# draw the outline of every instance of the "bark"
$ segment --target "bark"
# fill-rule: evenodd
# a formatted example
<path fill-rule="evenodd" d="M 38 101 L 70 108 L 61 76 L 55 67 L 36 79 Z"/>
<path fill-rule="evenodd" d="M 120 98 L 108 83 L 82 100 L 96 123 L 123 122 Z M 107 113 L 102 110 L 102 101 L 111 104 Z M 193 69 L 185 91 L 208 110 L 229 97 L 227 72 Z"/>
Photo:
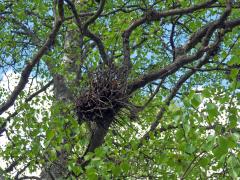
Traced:
<path fill-rule="evenodd" d="M 84 53 L 82 47 L 82 37 L 80 36 L 78 31 L 67 31 L 66 34 L 64 50 L 65 49 L 63 60 L 67 68 L 65 70 L 69 73 L 75 73 L 76 79 L 72 81 L 68 81 L 61 75 L 56 73 L 52 73 L 53 78 L 54 88 L 54 95 L 57 101 L 62 101 L 65 103 L 74 103 L 74 98 L 78 92 L 72 92 L 68 87 L 68 85 L 72 85 L 75 87 L 79 87 L 79 74 L 82 72 L 79 72 L 79 68 L 76 64 L 76 61 L 79 60 L 79 57 L 84 58 Z M 41 174 L 41 179 L 57 179 L 66 177 L 69 172 L 67 168 L 67 162 L 68 156 L 67 152 L 62 150 L 62 151 L 58 153 L 58 160 L 51 164 L 52 165 L 46 164 Z M 79 158 L 81 166 L 85 166 L 89 162 L 83 162 L 81 159 L 89 152 L 94 152 L 95 149 L 103 144 L 104 140 L 110 126 L 110 124 L 105 125 L 104 127 L 93 122 L 92 121 L 89 130 L 91 134 L 88 147 L 86 147 L 85 153 Z M 52 72 L 54 65 L 47 63 L 48 68 L 50 72 Z M 113 118 L 112 116 L 107 118 Z M 79 91 L 82 89 L 78 89 Z"/>
<path fill-rule="evenodd" d="M 73 18 L 79 29 L 77 30 L 67 30 L 65 36 L 65 40 L 63 62 L 66 68 L 66 73 L 71 73 L 75 75 L 75 79 L 71 81 L 67 80 L 64 76 L 53 71 L 55 64 L 47 63 L 48 68 L 53 78 L 54 90 L 54 95 L 57 101 L 66 103 L 74 103 L 74 99 L 82 89 L 79 89 L 79 81 L 81 81 L 81 66 L 87 58 L 88 51 L 93 49 L 96 45 L 102 62 L 110 67 L 113 63 L 108 51 L 104 45 L 100 35 L 95 33 L 88 28 L 92 24 L 101 16 L 105 16 L 103 12 L 105 0 L 101 0 L 98 9 L 95 13 L 85 13 L 84 16 L 78 13 L 75 7 L 74 1 L 65 0 L 73 14 Z M 164 79 L 173 74 L 186 65 L 193 62 L 198 61 L 208 53 L 211 57 L 218 48 L 221 41 L 217 41 L 213 43 L 209 42 L 215 31 L 227 27 L 231 29 L 240 24 L 240 19 L 228 20 L 227 19 L 231 11 L 231 4 L 229 3 L 223 15 L 217 20 L 210 22 L 191 35 L 188 42 L 179 47 L 175 47 L 173 43 L 173 37 L 171 37 L 172 41 L 172 49 L 176 51 L 173 56 L 174 61 L 158 70 L 145 74 L 133 80 L 127 86 L 129 96 L 137 90 L 158 79 Z M 159 21 L 164 18 L 190 14 L 196 11 L 208 8 L 218 1 L 214 0 L 207 0 L 209 1 L 185 8 L 179 8 L 167 10 L 162 12 L 158 12 L 153 9 L 146 10 L 139 19 L 135 19 L 128 28 L 122 32 L 122 46 L 123 50 L 122 59 L 123 64 L 121 68 L 122 74 L 126 74 L 123 78 L 126 83 L 133 66 L 131 56 L 134 49 L 131 45 L 130 39 L 131 35 L 138 27 L 153 21 Z M 42 57 L 54 43 L 54 39 L 58 31 L 63 20 L 71 20 L 71 18 L 67 19 L 63 19 L 63 11 L 59 11 L 60 18 L 56 23 L 51 34 L 44 45 L 22 72 L 22 76 L 18 85 L 5 104 L 0 105 L 0 114 L 10 107 L 13 103 L 26 84 L 30 73 L 33 67 L 39 62 Z M 111 125 L 114 114 L 103 118 L 108 120 L 109 124 L 101 125 L 90 121 L 89 131 L 92 133 L 89 142 L 83 155 L 79 157 L 78 163 L 84 168 L 90 161 L 84 161 L 84 156 L 89 152 L 93 152 L 104 143 L 104 139 Z M 67 168 L 68 153 L 63 150 L 58 153 L 58 161 L 46 163 L 41 174 L 41 179 L 57 179 L 66 177 L 69 172 Z M 164 104 L 169 105 L 170 101 L 174 98 L 181 85 L 192 75 L 197 71 L 192 70 L 181 78 Z M 149 133 L 155 131 L 166 109 L 162 108 L 155 122 L 153 122 L 148 133 L 142 139 L 148 139 Z M 83 38 L 84 36 L 93 42 L 88 49 L 84 49 Z M 194 53 L 189 53 L 198 43 L 202 46 Z M 63 6 L 63 1 L 59 1 L 59 5 Z M 172 36 L 174 36 L 174 27 L 172 27 Z M 84 20 L 79 17 L 86 17 Z M 64 117 L 66 114 L 60 114 Z M 75 87 L 73 89 L 68 87 Z M 152 97 L 149 102 L 154 98 Z"/>
<path fill-rule="evenodd" d="M 229 3 L 229 8 L 227 8 L 220 19 L 207 25 L 194 34 L 186 45 L 178 48 L 175 50 L 183 49 L 183 54 L 176 56 L 175 61 L 159 70 L 158 71 L 149 73 L 137 79 L 128 85 L 128 93 L 131 94 L 138 89 L 143 88 L 146 84 L 158 79 L 163 79 L 177 71 L 185 65 L 200 59 L 208 52 L 215 52 L 219 46 L 219 42 L 212 43 L 210 48 L 208 45 L 210 37 L 212 36 L 216 29 L 221 28 L 225 23 L 230 23 L 224 20 L 229 16 L 231 8 Z M 74 4 L 70 1 L 66 1 L 73 13 L 76 23 L 78 27 L 78 31 L 68 31 L 66 35 L 65 44 L 65 52 L 63 61 L 67 67 L 66 69 L 68 73 L 75 73 L 76 79 L 80 80 L 79 76 L 81 77 L 80 73 L 76 67 L 76 62 L 79 56 L 82 60 L 87 58 L 83 57 L 84 53 L 82 38 L 85 36 L 91 39 L 96 45 L 102 60 L 106 65 L 110 65 L 110 61 L 103 43 L 97 35 L 91 32 L 88 28 L 100 15 L 103 10 L 105 2 L 106 1 L 102 0 L 96 13 L 83 23 L 81 22 Z M 214 0 L 209 0 L 209 1 L 187 8 L 177 9 L 161 12 L 157 12 L 153 10 L 146 12 L 144 16 L 134 21 L 122 34 L 123 58 L 122 72 L 126 75 L 122 78 L 126 80 L 132 68 L 131 57 L 130 37 L 133 31 L 138 27 L 150 21 L 158 21 L 165 17 L 178 15 L 189 14 L 195 11 L 208 7 L 217 1 Z M 89 144 L 83 156 L 79 157 L 78 163 L 84 168 L 88 163 L 88 161 L 84 161 L 84 157 L 88 152 L 92 152 L 104 143 L 104 139 L 107 133 L 112 121 L 108 120 L 109 124 L 102 125 L 92 122 L 90 124 L 91 137 L 89 141 Z M 55 92 L 54 90 L 55 96 L 58 101 L 62 101 L 66 103 L 73 101 L 72 92 L 68 89 L 68 85 L 73 85 L 74 87 L 78 87 L 78 81 L 69 82 L 65 80 L 63 76 L 58 74 L 53 74 Z M 45 169 L 47 170 L 42 173 L 42 178 L 49 179 L 61 178 L 68 174 L 67 165 L 67 158 L 68 156 L 65 151 L 59 152 L 59 159 L 55 163 Z M 187 54 L 197 43 L 201 43 L 201 48 L 196 53 L 189 55 Z M 152 126 L 151 131 L 155 129 L 159 123 L 157 120 Z M 104 118 L 109 119 L 114 118 L 114 114 Z M 161 115 L 159 115 L 159 120 L 164 112 L 164 108 Z M 51 72 L 51 65 L 49 65 L 49 69 Z M 233 27 L 235 22 L 232 22 Z M 75 53 L 79 51 L 79 54 Z M 170 100 L 174 97 L 173 95 Z M 186 77 L 183 82 L 185 82 Z"/>

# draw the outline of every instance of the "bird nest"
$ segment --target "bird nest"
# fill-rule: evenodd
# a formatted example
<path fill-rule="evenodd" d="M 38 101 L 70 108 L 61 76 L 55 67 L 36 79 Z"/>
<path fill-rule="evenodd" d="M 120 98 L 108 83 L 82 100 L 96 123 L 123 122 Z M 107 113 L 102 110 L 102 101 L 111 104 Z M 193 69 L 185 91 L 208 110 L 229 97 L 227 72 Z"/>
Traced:
<path fill-rule="evenodd" d="M 92 73 L 89 77 L 88 85 L 87 90 L 83 91 L 81 95 L 77 98 L 76 105 L 76 109 L 79 120 L 88 121 L 92 121 L 103 126 L 107 126 L 117 119 L 114 118 L 121 108 L 125 107 L 127 103 L 128 97 L 126 93 L 126 83 L 120 76 L 117 70 L 113 69 L 108 69 L 106 70 L 100 70 L 95 73 Z"/>

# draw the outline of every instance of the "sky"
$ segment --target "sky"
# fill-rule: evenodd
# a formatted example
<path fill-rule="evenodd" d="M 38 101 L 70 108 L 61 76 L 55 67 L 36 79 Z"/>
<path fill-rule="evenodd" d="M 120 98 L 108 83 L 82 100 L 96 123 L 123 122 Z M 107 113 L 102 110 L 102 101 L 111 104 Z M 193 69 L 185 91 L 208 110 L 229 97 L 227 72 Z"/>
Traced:
<path fill-rule="evenodd" d="M 10 70 L 6 72 L 6 74 L 2 76 L 2 80 L 0 82 L 0 89 L 1 87 L 4 91 L 5 90 L 10 93 L 15 87 L 19 80 L 20 76 L 20 74 L 17 74 Z M 36 80 L 31 81 L 33 82 L 29 81 L 25 88 L 28 92 L 29 90 L 30 85 L 31 83 L 30 94 L 34 92 L 35 92 L 36 89 L 39 89 Z M 2 137 L 1 135 L 0 138 L 0 148 L 4 150 L 5 149 L 5 145 L 9 142 L 7 138 L 5 132 Z M 5 118 L 8 117 L 9 113 L 13 113 L 15 111 L 16 107 L 15 106 L 11 106 L 6 112 L 1 115 L 0 116 L 1 118 Z M 38 109 L 46 108 L 50 107 L 50 106 L 49 102 L 47 102 L 41 105 L 35 105 L 35 108 Z M 5 169 L 7 166 L 6 162 L 0 157 L 0 168 Z M 35 176 L 40 174 L 40 171 L 38 171 L 31 174 L 32 173 L 26 173 L 26 175 L 35 175 Z M 40 122 L 41 120 L 41 116 L 40 114 L 38 118 Z M 44 96 L 44 93 L 43 93 L 39 95 L 40 97 Z M 51 93 L 48 89 L 47 93 Z M 11 123 L 12 122 L 8 123 L 11 124 Z"/>

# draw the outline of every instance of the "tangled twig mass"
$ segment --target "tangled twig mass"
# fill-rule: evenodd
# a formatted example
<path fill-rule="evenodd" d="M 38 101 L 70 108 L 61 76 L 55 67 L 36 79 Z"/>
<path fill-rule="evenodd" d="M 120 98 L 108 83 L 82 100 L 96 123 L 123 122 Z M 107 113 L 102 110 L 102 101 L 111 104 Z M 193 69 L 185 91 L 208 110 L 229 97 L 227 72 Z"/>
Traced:
<path fill-rule="evenodd" d="M 126 89 L 126 82 L 122 80 L 120 72 L 115 68 L 102 68 L 97 71 L 91 74 L 89 80 L 87 90 L 82 93 L 77 99 L 76 104 L 76 109 L 79 120 L 88 121 L 93 121 L 103 126 L 113 123 L 111 122 L 117 119 L 114 118 L 121 109 L 127 106 L 128 97 Z"/>

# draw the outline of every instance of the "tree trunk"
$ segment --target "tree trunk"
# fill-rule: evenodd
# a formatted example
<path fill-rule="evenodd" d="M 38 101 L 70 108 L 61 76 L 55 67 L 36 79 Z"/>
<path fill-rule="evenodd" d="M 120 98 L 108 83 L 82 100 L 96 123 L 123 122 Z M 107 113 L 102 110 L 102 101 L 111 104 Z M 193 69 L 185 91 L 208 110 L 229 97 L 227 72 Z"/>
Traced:
<path fill-rule="evenodd" d="M 72 85 L 75 87 L 79 87 L 79 83 L 80 75 L 79 68 L 75 61 L 84 59 L 84 54 L 82 49 L 82 39 L 77 31 L 67 31 L 65 40 L 65 44 L 64 48 L 65 52 L 64 54 L 63 61 L 67 67 L 66 70 L 69 73 L 75 73 L 76 79 L 71 82 L 67 81 L 63 76 L 59 74 L 53 73 L 52 74 L 54 81 L 54 95 L 57 101 L 61 101 L 65 103 L 73 102 L 74 98 L 73 97 L 77 95 L 72 95 L 74 90 L 69 90 L 68 84 Z M 68 155 L 66 151 L 62 151 L 58 153 L 58 160 L 50 164 L 52 165 L 47 164 L 44 168 L 41 173 L 41 179 L 53 179 L 64 178 L 68 174 L 67 163 Z M 79 159 L 83 159 L 84 156 L 89 152 L 94 152 L 95 149 L 103 144 L 106 135 L 110 126 L 110 123 L 104 125 L 104 127 L 93 122 L 92 121 L 90 126 L 91 136 L 88 147 L 87 147 L 85 152 L 82 157 L 79 157 Z M 50 72 L 52 72 L 53 66 L 54 65 L 47 63 Z M 89 162 L 81 162 L 83 167 Z M 81 53 L 75 53 L 79 51 Z"/>
<path fill-rule="evenodd" d="M 58 152 L 58 160 L 50 164 L 46 164 L 41 173 L 41 179 L 57 179 L 65 177 L 68 172 L 67 167 L 67 163 L 68 155 L 66 151 L 62 150 L 61 152 Z M 66 66 L 66 71 L 69 73 L 73 73 L 75 72 L 74 65 L 78 55 L 76 53 L 77 46 L 77 42 L 76 36 L 77 32 L 73 31 L 67 31 L 65 41 L 63 62 Z M 54 95 L 57 102 L 64 102 L 65 104 L 70 103 L 74 100 L 71 90 L 69 89 L 67 84 L 70 83 L 74 83 L 72 82 L 68 82 L 63 75 L 62 75 L 55 73 L 51 73 L 53 77 L 54 83 Z M 47 65 L 50 72 L 53 72 L 53 64 L 47 64 Z M 65 113 L 60 115 L 65 116 Z"/>

